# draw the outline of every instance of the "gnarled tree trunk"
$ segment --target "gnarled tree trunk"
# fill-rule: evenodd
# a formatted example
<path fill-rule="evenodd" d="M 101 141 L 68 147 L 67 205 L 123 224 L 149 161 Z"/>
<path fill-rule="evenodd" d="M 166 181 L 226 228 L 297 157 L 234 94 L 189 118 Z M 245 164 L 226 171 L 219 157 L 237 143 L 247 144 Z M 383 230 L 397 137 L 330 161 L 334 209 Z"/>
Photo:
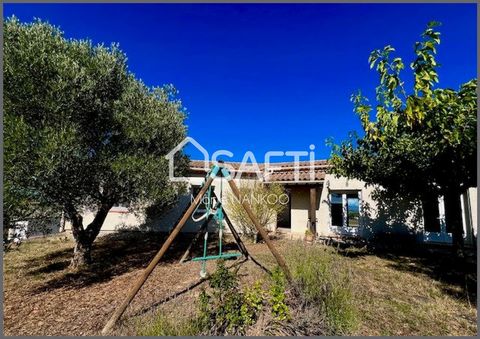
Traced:
<path fill-rule="evenodd" d="M 93 221 L 85 228 L 83 225 L 83 218 L 74 207 L 70 205 L 67 212 L 72 222 L 72 232 L 75 242 L 74 251 L 70 266 L 71 268 L 76 269 L 82 266 L 90 264 L 92 260 L 91 255 L 91 251 L 93 242 L 99 233 L 104 221 L 107 216 L 109 211 L 113 205 L 113 203 L 102 203 L 99 207 Z"/>
<path fill-rule="evenodd" d="M 80 235 L 75 238 L 75 244 L 73 256 L 70 264 L 71 268 L 78 268 L 82 266 L 87 265 L 91 263 L 91 249 L 93 241 L 84 236 L 85 231 L 82 231 Z"/>

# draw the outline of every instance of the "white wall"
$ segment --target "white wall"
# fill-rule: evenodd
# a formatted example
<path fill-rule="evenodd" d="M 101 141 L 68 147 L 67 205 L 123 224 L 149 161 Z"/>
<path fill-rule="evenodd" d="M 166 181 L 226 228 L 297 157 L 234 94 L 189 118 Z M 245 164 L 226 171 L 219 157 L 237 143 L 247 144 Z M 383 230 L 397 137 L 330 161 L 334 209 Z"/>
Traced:
<path fill-rule="evenodd" d="M 379 232 L 405 233 L 410 232 L 417 234 L 419 240 L 423 239 L 423 221 L 417 207 L 412 210 L 412 205 L 394 202 L 394 206 L 386 206 L 384 200 L 381 207 L 373 198 L 375 187 L 366 187 L 362 181 L 343 177 L 337 178 L 332 175 L 326 175 L 324 183 L 317 188 L 317 208 L 316 212 L 317 222 L 317 234 L 321 236 L 350 235 L 358 235 L 368 238 Z M 145 217 L 136 215 L 121 207 L 114 207 L 108 215 L 100 232 L 107 233 L 124 228 L 140 228 L 146 230 L 169 232 L 191 202 L 191 197 L 189 193 L 180 197 L 175 207 L 165 213 L 161 218 L 145 223 Z M 333 192 L 345 193 L 360 192 L 360 227 L 345 228 L 331 225 L 329 195 Z M 303 238 L 308 225 L 308 220 L 310 201 L 310 188 L 305 185 L 290 186 L 291 212 L 291 235 L 295 238 Z M 470 188 L 463 204 L 468 200 L 470 211 L 464 207 L 464 213 L 470 212 L 471 217 L 470 223 L 473 227 L 473 235 L 477 235 L 477 188 Z M 226 179 L 221 184 L 221 178 L 215 178 L 213 184 L 216 195 L 220 197 L 222 184 L 224 198 L 231 194 L 231 190 Z M 195 222 L 190 218 L 182 231 L 187 232 L 196 232 L 200 227 L 203 221 Z M 94 213 L 86 210 L 83 215 L 85 226 L 94 219 Z M 205 177 L 199 176 L 190 178 L 189 185 L 201 185 Z M 216 226 L 213 220 L 210 224 L 210 231 L 214 230 Z M 72 227 L 68 221 L 64 229 L 68 230 Z M 270 231 L 275 228 L 275 223 L 269 226 Z M 235 179 L 237 185 L 241 184 L 239 180 Z M 225 224 L 226 233 L 230 232 Z M 464 223 L 468 222 L 464 215 Z M 255 180 L 255 178 L 241 180 Z M 228 208 L 225 209 L 228 215 Z"/>
<path fill-rule="evenodd" d="M 138 216 L 133 213 L 129 212 L 128 208 L 122 207 L 112 207 L 106 218 L 101 230 L 101 233 L 109 233 L 123 229 L 128 229 L 135 228 L 144 223 L 144 216 Z M 84 226 L 85 226 L 92 222 L 95 216 L 95 211 L 85 210 L 82 214 L 83 218 L 83 222 Z M 71 229 L 71 222 L 66 221 L 65 226 L 65 230 L 70 231 Z"/>
<path fill-rule="evenodd" d="M 166 232 L 170 231 L 181 217 L 186 208 L 191 204 L 192 200 L 190 193 L 191 186 L 201 185 L 204 181 L 204 177 L 189 177 L 188 192 L 180 196 L 176 205 L 171 209 L 165 212 L 161 217 L 151 221 L 146 221 L 145 215 L 137 215 L 131 212 L 126 207 L 113 207 L 109 213 L 101 229 L 100 234 L 107 234 L 122 229 L 139 229 L 149 231 L 159 231 Z M 214 179 L 212 184 L 216 195 L 220 198 L 223 185 L 223 196 L 224 202 L 229 194 L 233 194 L 227 181 L 219 177 Z M 204 220 L 196 222 L 189 218 L 181 232 L 194 232 L 198 231 Z M 82 215 L 84 219 L 84 225 L 88 225 L 95 217 L 94 211 L 85 210 Z M 214 220 L 209 223 L 209 230 L 214 231 L 217 226 Z M 65 230 L 71 230 L 71 223 L 66 221 Z M 230 232 L 226 223 L 224 225 L 226 234 Z M 234 179 L 238 187 L 241 185 L 240 180 Z M 274 229 L 276 221 L 268 228 Z M 256 180 L 246 178 L 241 181 L 249 181 Z M 227 215 L 229 210 L 225 208 Z"/>
<path fill-rule="evenodd" d="M 361 181 L 344 177 L 337 178 L 333 175 L 327 174 L 323 186 L 317 187 L 317 207 L 316 214 L 317 222 L 316 226 L 317 234 L 321 236 L 352 235 L 359 235 L 368 238 L 372 236 L 378 231 L 405 232 L 420 227 L 420 221 L 416 219 L 415 214 L 399 204 L 394 207 L 400 211 L 397 211 L 400 216 L 396 217 L 396 221 L 385 222 L 387 216 L 379 212 L 377 204 L 372 195 L 375 190 L 372 186 L 365 187 L 365 183 Z M 356 193 L 360 192 L 360 227 L 340 227 L 331 225 L 330 202 L 330 193 L 334 192 L 343 193 Z M 303 237 L 308 226 L 308 212 L 310 204 L 310 196 L 309 187 L 305 186 L 291 186 L 291 193 L 292 204 L 291 217 L 291 233 L 295 238 Z"/>

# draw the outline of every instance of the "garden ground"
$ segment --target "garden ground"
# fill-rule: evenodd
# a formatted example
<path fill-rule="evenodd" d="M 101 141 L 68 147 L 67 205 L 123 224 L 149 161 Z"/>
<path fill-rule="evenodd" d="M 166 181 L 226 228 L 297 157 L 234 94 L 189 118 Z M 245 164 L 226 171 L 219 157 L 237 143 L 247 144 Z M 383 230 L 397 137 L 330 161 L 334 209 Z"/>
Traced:
<path fill-rule="evenodd" d="M 6 335 L 97 335 L 111 314 L 124 297 L 129 287 L 159 248 L 165 236 L 160 234 L 128 233 L 119 233 L 101 237 L 96 241 L 93 254 L 95 262 L 90 268 L 76 272 L 68 271 L 68 264 L 74 243 L 66 236 L 55 236 L 22 243 L 19 248 L 4 253 L 4 330 Z M 477 335 L 476 286 L 476 262 L 456 262 L 447 252 L 440 250 L 411 253 L 372 252 L 364 248 L 335 248 L 335 260 L 350 271 L 357 325 L 351 334 L 359 335 Z M 134 335 L 150 324 L 159 312 L 179 318 L 190 316 L 195 309 L 194 304 L 201 286 L 194 286 L 199 280 L 200 263 L 177 263 L 189 241 L 181 237 L 167 253 L 164 261 L 159 264 L 127 310 L 114 334 L 121 335 Z M 266 273 L 251 260 L 238 260 L 228 261 L 226 265 L 237 267 L 242 284 L 249 284 Z M 268 268 L 274 267 L 274 260 L 265 244 L 247 244 L 250 253 Z M 288 257 L 292 242 L 285 240 L 275 240 L 275 245 Z M 210 272 L 214 270 L 215 262 L 209 262 L 208 268 Z"/>

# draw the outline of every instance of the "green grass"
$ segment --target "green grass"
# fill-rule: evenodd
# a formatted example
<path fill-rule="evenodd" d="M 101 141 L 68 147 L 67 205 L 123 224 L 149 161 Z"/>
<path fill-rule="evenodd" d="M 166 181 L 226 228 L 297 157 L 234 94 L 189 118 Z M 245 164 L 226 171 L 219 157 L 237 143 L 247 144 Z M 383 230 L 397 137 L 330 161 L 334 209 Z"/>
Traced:
<path fill-rule="evenodd" d="M 138 331 L 137 335 L 142 336 L 195 336 L 199 334 L 202 330 L 197 321 L 192 321 L 191 319 L 179 317 L 172 318 L 167 316 L 164 312 L 159 312 L 153 320 L 149 323 L 138 326 Z"/>
<path fill-rule="evenodd" d="M 350 334 L 357 326 L 356 309 L 355 311 L 351 281 L 351 272 L 344 262 L 339 261 L 338 255 L 334 254 L 330 248 L 315 246 L 305 246 L 301 243 L 297 243 L 290 247 L 286 255 L 290 267 L 294 278 L 295 284 L 300 293 L 300 296 L 306 304 L 318 308 L 319 317 L 322 314 L 326 320 L 328 329 L 331 334 Z"/>

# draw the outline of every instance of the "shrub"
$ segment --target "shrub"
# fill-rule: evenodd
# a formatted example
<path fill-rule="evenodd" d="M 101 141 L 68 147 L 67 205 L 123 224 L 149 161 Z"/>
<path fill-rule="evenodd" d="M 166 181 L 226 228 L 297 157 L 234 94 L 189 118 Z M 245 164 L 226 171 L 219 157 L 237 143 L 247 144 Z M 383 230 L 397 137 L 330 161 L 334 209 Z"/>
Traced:
<path fill-rule="evenodd" d="M 256 281 L 252 287 L 246 287 L 244 291 L 244 302 L 241 307 L 241 313 L 246 325 L 249 326 L 253 325 L 263 308 L 265 298 L 265 294 L 262 288 L 261 281 Z"/>
<path fill-rule="evenodd" d="M 210 294 L 203 290 L 200 296 L 200 314 L 199 318 L 204 330 L 202 334 L 211 335 L 235 335 L 244 334 L 247 327 L 255 323 L 257 316 L 262 309 L 264 301 L 263 291 L 259 282 L 252 287 L 242 290 L 239 286 L 237 274 L 228 270 L 224 265 L 223 261 L 219 261 L 216 270 L 211 276 L 209 285 L 211 289 Z"/>
<path fill-rule="evenodd" d="M 263 228 L 268 229 L 271 224 L 275 222 L 277 217 L 286 207 L 282 199 L 285 192 L 282 185 L 273 183 L 267 185 L 263 183 L 242 180 L 239 185 L 239 189 L 243 199 L 240 200 L 235 197 L 233 193 L 229 193 L 227 196 L 225 207 L 229 215 L 239 228 L 242 234 L 257 242 L 258 238 L 257 229 L 248 215 L 242 204 L 245 200 L 250 206 L 256 216 L 259 223 Z"/>
<path fill-rule="evenodd" d="M 272 283 L 269 290 L 272 313 L 275 318 L 279 320 L 289 320 L 290 318 L 289 309 L 286 303 L 285 284 L 285 279 L 282 271 L 277 267 L 272 273 Z"/>
<path fill-rule="evenodd" d="M 352 289 L 349 270 L 343 265 L 340 257 L 326 248 L 322 247 L 311 247 L 305 248 L 301 243 L 291 247 L 287 255 L 287 259 L 292 270 L 296 293 L 304 308 L 317 308 L 317 312 L 319 316 L 324 316 L 329 331 L 333 334 L 347 334 L 351 332 L 356 325 L 356 319 L 352 296 Z"/>

